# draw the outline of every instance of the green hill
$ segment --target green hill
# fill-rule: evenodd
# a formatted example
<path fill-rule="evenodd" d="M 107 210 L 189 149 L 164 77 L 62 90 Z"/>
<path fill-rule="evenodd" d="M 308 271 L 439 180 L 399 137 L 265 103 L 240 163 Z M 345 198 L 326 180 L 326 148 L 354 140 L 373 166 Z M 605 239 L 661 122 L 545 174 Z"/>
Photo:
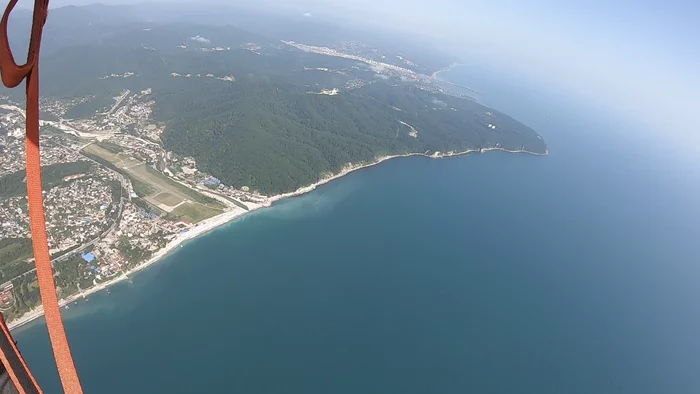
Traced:
<path fill-rule="evenodd" d="M 372 66 L 353 60 L 301 51 L 259 34 L 250 33 L 230 26 L 211 26 L 177 23 L 169 23 L 145 28 L 140 25 L 102 37 L 96 42 L 59 48 L 42 60 L 42 96 L 57 98 L 88 97 L 88 101 L 69 114 L 85 116 L 99 108 L 125 88 L 136 92 L 150 87 L 155 104 L 153 118 L 168 125 L 162 139 L 167 150 L 196 158 L 199 168 L 236 187 L 247 186 L 268 194 L 289 191 L 316 181 L 325 173 L 339 171 L 345 164 L 371 161 L 382 155 L 415 152 L 447 152 L 498 146 L 508 149 L 545 153 L 546 145 L 535 131 L 509 117 L 471 101 L 420 88 L 399 78 L 376 74 Z M 134 73 L 130 78 L 102 78 L 108 74 Z M 318 94 L 324 89 L 340 89 L 337 95 Z M 257 49 L 249 51 L 248 44 L 254 44 Z M 362 87 L 348 86 L 358 81 Z M 235 80 L 223 81 L 224 76 Z"/>

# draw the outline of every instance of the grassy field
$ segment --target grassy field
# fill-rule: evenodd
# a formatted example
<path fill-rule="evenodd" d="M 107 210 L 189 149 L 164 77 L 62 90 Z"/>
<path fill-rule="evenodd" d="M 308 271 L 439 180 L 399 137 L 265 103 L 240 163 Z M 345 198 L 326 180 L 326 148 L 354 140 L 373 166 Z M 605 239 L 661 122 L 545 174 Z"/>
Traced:
<path fill-rule="evenodd" d="M 192 223 L 195 223 L 214 216 L 222 212 L 216 209 L 213 209 L 204 205 L 196 203 L 184 204 L 179 206 L 168 214 L 168 218 L 175 220 L 179 220 Z"/>
<path fill-rule="evenodd" d="M 138 196 L 152 196 L 156 194 L 158 190 L 150 185 L 144 182 L 137 178 L 130 177 L 133 185 L 134 191 Z"/>
<path fill-rule="evenodd" d="M 6 238 L 0 240 L 0 268 L 16 261 L 23 260 L 32 256 L 33 252 L 31 239 L 27 238 Z"/>
<path fill-rule="evenodd" d="M 141 162 L 126 155 L 115 153 L 101 147 L 96 144 L 91 144 L 84 148 L 84 152 L 91 155 L 95 155 L 113 164 L 117 169 L 123 169 L 131 167 L 140 164 Z"/>
<path fill-rule="evenodd" d="M 144 165 L 143 168 L 146 172 L 145 177 L 152 177 L 153 180 L 164 185 L 176 195 L 180 195 L 186 199 L 201 203 L 202 204 L 223 207 L 215 199 L 205 196 L 198 192 L 171 179 L 149 166 Z M 141 171 L 140 167 L 134 168 Z"/>
<path fill-rule="evenodd" d="M 114 149 L 107 149 L 97 144 L 91 144 L 84 149 L 84 153 L 91 157 L 100 159 L 107 162 L 117 170 L 130 178 L 136 194 L 149 203 L 166 212 L 171 212 L 173 217 L 181 217 L 194 223 L 222 212 L 223 205 L 217 201 L 200 193 L 169 178 L 148 165 L 133 158 L 123 153 L 119 153 Z M 186 203 L 177 206 L 184 201 Z"/>
<path fill-rule="evenodd" d="M 154 199 L 166 205 L 171 206 L 175 206 L 182 202 L 183 200 L 179 198 L 178 197 L 166 192 L 158 194 L 154 198 Z"/>
<path fill-rule="evenodd" d="M 120 146 L 116 144 L 110 142 L 104 141 L 98 143 L 99 147 L 100 147 L 114 154 L 118 154 L 122 152 L 123 152 L 123 148 Z"/>

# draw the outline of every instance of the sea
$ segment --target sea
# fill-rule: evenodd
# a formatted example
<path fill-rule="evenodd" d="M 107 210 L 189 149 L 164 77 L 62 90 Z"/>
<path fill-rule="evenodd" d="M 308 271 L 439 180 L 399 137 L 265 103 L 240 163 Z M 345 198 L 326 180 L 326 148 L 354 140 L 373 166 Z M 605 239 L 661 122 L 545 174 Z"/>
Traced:
<path fill-rule="evenodd" d="M 700 166 L 661 135 L 605 108 L 483 69 L 463 65 L 439 76 L 479 90 L 479 100 L 537 129 L 549 145 L 549 156 L 491 152 L 447 159 L 399 158 L 351 174 L 302 196 L 281 201 L 270 208 L 257 211 L 187 243 L 156 264 L 114 287 L 73 304 L 63 314 L 78 371 L 87 393 L 342 393 L 475 393 L 580 394 L 700 393 Z M 14 331 L 20 349 L 46 393 L 61 391 L 43 318 Z"/>

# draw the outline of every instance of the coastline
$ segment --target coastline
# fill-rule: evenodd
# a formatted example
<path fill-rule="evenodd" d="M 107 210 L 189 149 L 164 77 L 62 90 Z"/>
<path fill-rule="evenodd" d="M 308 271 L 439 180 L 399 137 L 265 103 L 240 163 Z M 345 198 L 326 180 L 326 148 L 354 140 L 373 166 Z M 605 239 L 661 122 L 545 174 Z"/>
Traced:
<path fill-rule="evenodd" d="M 432 78 L 440 80 L 436 77 L 441 73 L 450 71 L 456 67 L 462 66 L 466 65 L 462 63 L 452 63 L 452 64 L 446 67 L 435 72 L 431 75 Z"/>
<path fill-rule="evenodd" d="M 149 259 L 117 277 L 104 282 L 85 290 L 59 300 L 59 308 L 79 299 L 103 290 L 115 284 L 128 279 L 128 275 L 138 272 L 157 262 L 186 241 L 193 239 L 258 209 L 270 207 L 275 202 L 287 198 L 299 196 L 313 191 L 319 186 L 340 178 L 355 171 L 374 166 L 391 159 L 404 157 L 419 156 L 435 159 L 447 158 L 467 155 L 473 153 L 484 153 L 490 151 L 502 151 L 510 153 L 523 153 L 540 156 L 546 156 L 548 152 L 538 153 L 522 150 L 512 150 L 496 147 L 489 148 L 473 149 L 460 152 L 450 152 L 446 153 L 436 152 L 430 155 L 423 153 L 411 153 L 383 156 L 370 163 L 348 164 L 338 173 L 321 179 L 313 184 L 302 187 L 293 192 L 285 193 L 270 197 L 267 204 L 250 204 L 249 211 L 241 208 L 236 208 L 198 223 L 187 232 L 179 234 L 164 247 L 158 251 Z M 41 305 L 8 323 L 8 329 L 13 330 L 34 321 L 45 314 Z"/>

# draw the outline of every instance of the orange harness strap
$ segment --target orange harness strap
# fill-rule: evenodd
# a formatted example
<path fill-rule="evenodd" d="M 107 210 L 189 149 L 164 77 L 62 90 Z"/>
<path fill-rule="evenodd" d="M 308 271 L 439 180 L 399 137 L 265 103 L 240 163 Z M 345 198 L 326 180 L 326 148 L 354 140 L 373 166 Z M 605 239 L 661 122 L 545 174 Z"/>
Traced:
<path fill-rule="evenodd" d="M 20 66 L 15 63 L 8 41 L 7 26 L 9 16 L 18 0 L 11 0 L 0 22 L 0 71 L 4 85 L 10 88 L 16 87 L 26 78 L 26 170 L 30 224 L 40 292 L 50 338 L 64 392 L 68 394 L 82 394 L 82 388 L 74 364 L 64 328 L 57 296 L 48 245 L 43 203 L 39 141 L 39 70 L 38 66 L 41 36 L 48 12 L 48 0 L 35 0 L 31 36 L 26 64 Z M 15 373 L 9 373 L 17 388 L 22 386 Z M 12 366 L 4 363 L 9 372 Z"/>
<path fill-rule="evenodd" d="M 14 386 L 19 394 L 38 394 L 43 393 L 29 370 L 16 345 L 2 317 L 0 315 L 0 360 L 5 368 Z"/>

